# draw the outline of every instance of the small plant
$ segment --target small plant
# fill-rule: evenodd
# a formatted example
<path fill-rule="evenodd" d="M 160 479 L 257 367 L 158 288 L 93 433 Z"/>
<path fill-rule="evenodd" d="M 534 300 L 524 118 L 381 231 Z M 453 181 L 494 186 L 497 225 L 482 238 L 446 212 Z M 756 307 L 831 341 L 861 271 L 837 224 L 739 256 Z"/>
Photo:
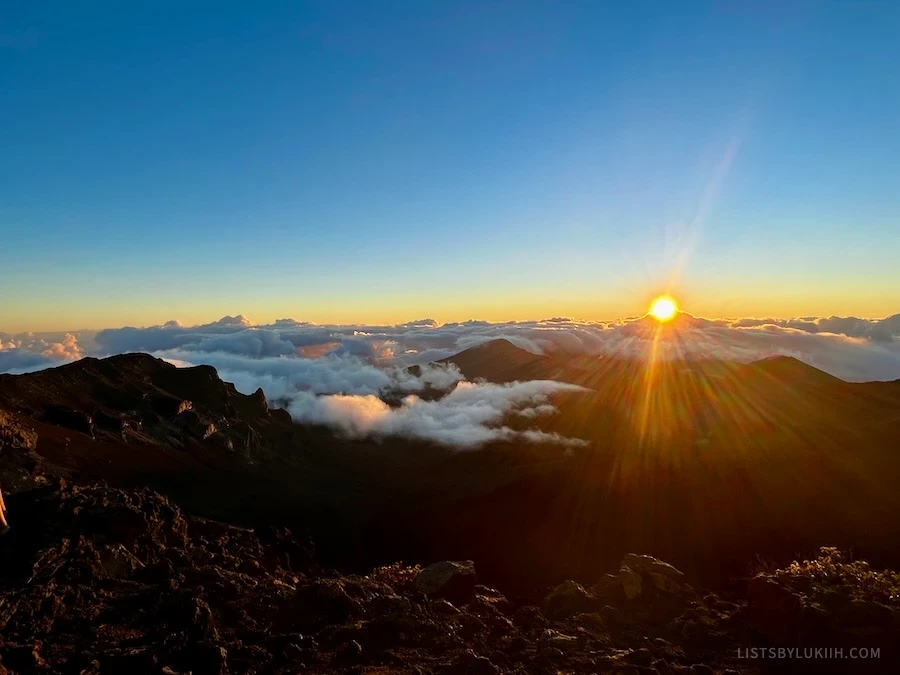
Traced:
<path fill-rule="evenodd" d="M 421 570 L 421 565 L 407 566 L 399 562 L 386 566 L 375 568 L 369 577 L 374 580 L 386 584 L 399 593 L 410 590 L 416 577 Z"/>
<path fill-rule="evenodd" d="M 854 560 L 849 553 L 842 552 L 834 547 L 821 547 L 816 558 L 811 560 L 795 561 L 786 567 L 775 571 L 772 576 L 790 585 L 799 587 L 806 592 L 834 590 L 844 591 L 855 597 L 893 604 L 900 604 L 900 573 L 889 570 L 874 571 L 866 561 Z"/>

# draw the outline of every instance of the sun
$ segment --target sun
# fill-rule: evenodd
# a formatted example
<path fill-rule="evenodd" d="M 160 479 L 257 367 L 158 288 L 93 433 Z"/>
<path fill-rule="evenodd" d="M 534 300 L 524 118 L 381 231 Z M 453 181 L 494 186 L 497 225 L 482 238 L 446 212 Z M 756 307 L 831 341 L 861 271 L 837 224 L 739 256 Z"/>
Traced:
<path fill-rule="evenodd" d="M 658 297 L 653 300 L 649 309 L 648 314 L 660 322 L 666 322 L 671 320 L 678 314 L 678 306 L 675 300 L 669 296 L 664 295 Z"/>

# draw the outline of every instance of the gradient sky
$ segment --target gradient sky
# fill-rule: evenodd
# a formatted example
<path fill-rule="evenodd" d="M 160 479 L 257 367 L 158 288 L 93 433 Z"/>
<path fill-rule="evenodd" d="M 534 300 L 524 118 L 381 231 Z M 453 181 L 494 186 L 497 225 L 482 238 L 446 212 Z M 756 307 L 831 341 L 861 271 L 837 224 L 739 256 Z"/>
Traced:
<path fill-rule="evenodd" d="M 527 3 L 523 2 L 157 2 L 5 2 L 0 10 L 0 329 L 10 331 L 201 322 L 240 312 L 262 322 L 282 317 L 321 322 L 394 322 L 429 316 L 442 320 L 540 318 L 557 314 L 597 320 L 640 314 L 651 296 L 669 285 L 687 311 L 706 316 L 888 315 L 900 309 L 900 2 Z"/>

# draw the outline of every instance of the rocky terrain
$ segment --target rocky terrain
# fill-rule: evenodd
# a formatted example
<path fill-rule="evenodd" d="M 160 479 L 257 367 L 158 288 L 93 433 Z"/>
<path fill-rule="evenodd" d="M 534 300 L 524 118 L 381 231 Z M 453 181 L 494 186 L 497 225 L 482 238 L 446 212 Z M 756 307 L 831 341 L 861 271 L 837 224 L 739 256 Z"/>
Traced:
<path fill-rule="evenodd" d="M 638 445 L 642 466 L 627 466 L 629 481 L 610 485 L 610 468 L 623 469 L 613 445 L 633 441 L 616 431 L 615 409 L 600 399 L 591 411 L 612 437 L 565 461 L 538 448 L 527 452 L 501 447 L 460 454 L 403 442 L 342 441 L 326 430 L 295 425 L 260 393 L 245 397 L 207 368 L 178 369 L 143 354 L 82 362 L 25 376 L 0 376 L 0 477 L 12 530 L 0 540 L 0 664 L 9 673 L 651 673 L 897 672 L 900 637 L 900 577 L 830 548 L 791 559 L 771 554 L 829 543 L 879 542 L 888 559 L 896 553 L 896 454 L 872 449 L 889 426 L 869 423 L 858 410 L 894 410 L 895 386 L 868 391 L 857 404 L 854 391 L 784 362 L 771 362 L 741 378 L 770 398 L 790 384 L 842 425 L 840 406 L 860 418 L 853 430 L 773 434 L 753 439 L 755 450 L 721 431 L 739 447 L 677 445 L 683 468 L 672 472 L 671 445 Z M 530 371 L 549 366 L 529 356 L 509 360 Z M 850 451 L 846 456 L 832 454 L 826 435 L 836 436 Z M 859 647 L 879 650 L 877 658 L 848 658 Z M 842 658 L 814 658 L 821 648 L 843 649 Z M 777 406 L 792 416 L 793 396 L 782 397 Z M 562 410 L 563 425 L 579 410 Z M 567 376 L 577 381 L 577 362 Z"/>
<path fill-rule="evenodd" d="M 893 672 L 900 629 L 898 602 L 874 581 L 818 578 L 799 566 L 840 565 L 840 559 L 824 558 L 750 579 L 744 594 L 725 596 L 693 588 L 677 569 L 650 556 L 628 555 L 614 573 L 598 574 L 596 583 L 588 587 L 569 581 L 532 598 L 510 598 L 478 582 L 476 567 L 469 561 L 436 563 L 423 569 L 396 564 L 361 575 L 318 569 L 311 543 L 282 528 L 247 529 L 186 515 L 166 498 L 149 490 L 121 490 L 98 484 L 79 486 L 57 480 L 9 499 L 17 527 L 0 544 L 3 571 L 0 580 L 0 659 L 6 672 L 25 673 L 431 673 L 689 673 L 696 675 L 762 672 L 776 662 L 741 658 L 738 649 L 769 646 L 811 647 L 869 645 L 881 648 L 879 659 L 790 661 L 785 672 Z"/>

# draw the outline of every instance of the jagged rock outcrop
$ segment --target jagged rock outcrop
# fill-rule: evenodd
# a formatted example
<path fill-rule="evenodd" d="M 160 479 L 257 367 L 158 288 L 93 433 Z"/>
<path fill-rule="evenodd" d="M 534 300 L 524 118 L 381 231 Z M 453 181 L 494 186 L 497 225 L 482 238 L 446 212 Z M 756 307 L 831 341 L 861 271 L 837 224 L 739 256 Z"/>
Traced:
<path fill-rule="evenodd" d="M 57 440 L 69 448 L 91 440 L 168 448 L 188 448 L 202 442 L 212 449 L 240 448 L 240 457 L 256 462 L 281 448 L 292 427 L 290 416 L 284 411 L 270 408 L 261 389 L 250 395 L 240 394 L 232 384 L 222 381 L 211 366 L 180 368 L 145 354 L 124 354 L 103 359 L 86 358 L 74 363 L 25 375 L 0 375 L 0 406 L 32 420 L 39 426 L 63 428 L 72 431 Z M 47 444 L 57 442 L 56 434 L 46 434 Z M 76 461 L 81 453 L 69 453 Z"/>

